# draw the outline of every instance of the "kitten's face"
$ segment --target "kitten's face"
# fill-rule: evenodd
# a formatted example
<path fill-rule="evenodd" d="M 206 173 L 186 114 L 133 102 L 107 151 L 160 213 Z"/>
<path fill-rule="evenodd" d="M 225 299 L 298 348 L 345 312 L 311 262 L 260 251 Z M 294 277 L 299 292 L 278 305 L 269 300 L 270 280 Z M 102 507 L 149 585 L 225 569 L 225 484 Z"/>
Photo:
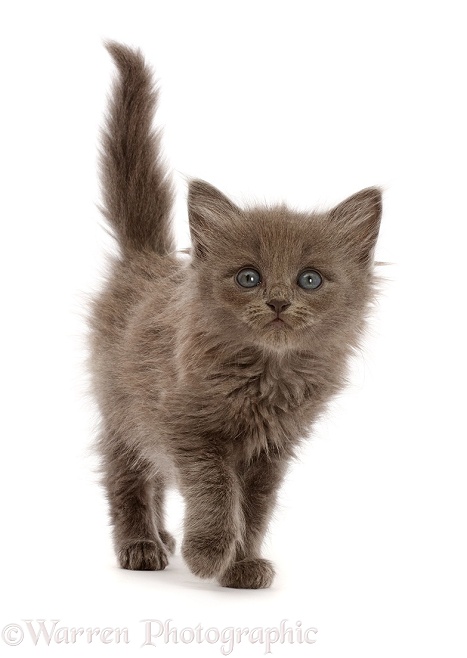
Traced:
<path fill-rule="evenodd" d="M 329 213 L 321 214 L 294 213 L 284 207 L 241 211 L 218 191 L 204 183 L 194 182 L 190 191 L 190 222 L 194 245 L 193 267 L 196 269 L 203 303 L 213 323 L 227 334 L 271 350 L 305 349 L 312 338 L 355 327 L 361 320 L 372 292 L 371 253 L 377 236 L 381 209 L 380 193 L 376 190 L 366 190 L 351 198 Z"/>

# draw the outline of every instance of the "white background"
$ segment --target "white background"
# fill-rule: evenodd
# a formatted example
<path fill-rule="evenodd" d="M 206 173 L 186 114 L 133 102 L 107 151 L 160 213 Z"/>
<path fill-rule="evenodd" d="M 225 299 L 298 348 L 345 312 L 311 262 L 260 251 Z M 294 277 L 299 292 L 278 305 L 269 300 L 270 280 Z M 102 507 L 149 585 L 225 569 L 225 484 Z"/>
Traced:
<path fill-rule="evenodd" d="M 27 619 L 58 619 L 63 627 L 129 627 L 131 644 L 33 645 L 28 634 L 16 649 L 0 641 L 0 655 L 181 655 L 220 656 L 220 645 L 173 644 L 140 648 L 145 636 L 140 619 L 172 620 L 177 627 L 277 626 L 283 619 L 318 629 L 316 644 L 274 645 L 272 655 L 341 658 L 467 656 L 466 541 L 465 312 L 466 163 L 465 26 L 462 2 L 269 1 L 42 2 L 5 3 L 1 21 L 1 267 L 2 271 L 1 560 L 1 627 Z M 101 41 L 106 37 L 140 47 L 157 70 L 162 89 L 159 121 L 165 125 L 164 145 L 179 186 L 178 223 L 180 246 L 186 246 L 185 177 L 204 177 L 239 202 L 285 200 L 295 208 L 328 207 L 365 186 L 377 184 L 385 188 L 385 209 L 377 259 L 393 263 L 383 270 L 386 280 L 364 350 L 354 365 L 351 385 L 333 404 L 290 473 L 265 550 L 279 570 L 272 590 L 234 592 L 194 578 L 177 555 L 164 573 L 132 573 L 116 569 L 103 495 L 97 483 L 90 447 L 97 415 L 86 395 L 84 313 L 87 295 L 98 288 L 108 242 L 96 204 L 99 200 L 96 159 L 98 135 L 113 69 Z M 262 656 L 265 646 L 242 641 L 232 656 Z M 177 533 L 181 525 L 180 501 L 172 498 L 170 527 Z"/>

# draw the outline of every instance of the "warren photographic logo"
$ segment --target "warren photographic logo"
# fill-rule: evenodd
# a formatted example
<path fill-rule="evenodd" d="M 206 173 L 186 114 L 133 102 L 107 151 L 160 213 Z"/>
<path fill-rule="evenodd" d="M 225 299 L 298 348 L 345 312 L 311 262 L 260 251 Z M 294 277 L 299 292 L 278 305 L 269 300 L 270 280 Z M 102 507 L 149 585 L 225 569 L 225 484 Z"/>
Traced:
<path fill-rule="evenodd" d="M 222 628 L 212 626 L 204 628 L 201 624 L 191 627 L 187 626 L 180 628 L 175 625 L 171 619 L 166 620 L 150 619 L 140 620 L 138 628 L 131 631 L 128 627 L 88 627 L 63 625 L 60 620 L 25 619 L 20 623 L 11 623 L 4 626 L 1 632 L 2 643 L 8 646 L 16 646 L 27 643 L 39 646 L 78 644 L 102 644 L 106 645 L 135 643 L 141 647 L 159 647 L 165 644 L 200 645 L 218 645 L 221 654 L 225 656 L 232 654 L 239 645 L 252 644 L 262 648 L 262 654 L 272 654 L 274 646 L 278 644 L 301 645 L 310 645 L 316 642 L 317 629 L 313 627 L 304 627 L 300 620 L 293 625 L 286 620 L 281 621 L 278 626 L 258 627 L 239 627 L 229 626 Z"/>
<path fill-rule="evenodd" d="M 17 646 L 28 640 L 35 645 L 72 644 L 82 643 L 86 644 L 97 643 L 107 644 L 130 643 L 128 628 L 121 628 L 76 627 L 59 625 L 61 620 L 47 620 L 43 619 L 31 620 L 24 619 L 22 624 L 18 623 L 12 623 L 3 627 L 1 635 L 3 643 L 9 646 Z"/>

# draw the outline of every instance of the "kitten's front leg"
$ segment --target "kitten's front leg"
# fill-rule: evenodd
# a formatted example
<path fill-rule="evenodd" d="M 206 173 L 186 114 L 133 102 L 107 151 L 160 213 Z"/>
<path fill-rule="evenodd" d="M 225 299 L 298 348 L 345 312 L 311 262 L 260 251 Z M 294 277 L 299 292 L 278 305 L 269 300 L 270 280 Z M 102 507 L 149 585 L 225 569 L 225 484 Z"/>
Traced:
<path fill-rule="evenodd" d="M 238 544 L 235 559 L 228 569 L 223 573 L 219 580 L 220 584 L 226 587 L 256 589 L 269 587 L 272 583 L 275 573 L 274 568 L 271 562 L 261 557 L 261 547 L 276 500 L 278 491 L 287 467 L 286 458 L 264 453 L 260 455 L 240 469 L 243 493 L 243 503 L 242 507 L 245 523 L 243 541 Z"/>
<path fill-rule="evenodd" d="M 182 554 L 192 572 L 203 578 L 218 576 L 227 569 L 228 565 L 234 560 L 237 544 L 242 537 L 243 523 L 240 500 L 240 488 L 238 479 L 233 469 L 222 456 L 214 450 L 203 450 L 201 454 L 184 455 L 177 458 L 181 489 L 186 502 L 185 523 L 185 534 L 182 550 Z"/>

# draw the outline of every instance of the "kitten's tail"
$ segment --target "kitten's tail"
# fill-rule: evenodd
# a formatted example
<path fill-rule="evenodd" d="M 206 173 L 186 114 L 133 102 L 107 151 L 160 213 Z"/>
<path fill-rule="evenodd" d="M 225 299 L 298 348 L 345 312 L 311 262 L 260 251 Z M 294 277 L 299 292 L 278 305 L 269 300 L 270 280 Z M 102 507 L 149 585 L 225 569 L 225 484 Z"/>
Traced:
<path fill-rule="evenodd" d="M 162 255 L 169 253 L 175 249 L 171 226 L 171 211 L 173 199 L 173 189 L 161 160 L 159 135 L 152 129 L 152 122 L 157 105 L 158 98 L 151 71 L 140 52 L 114 42 L 105 42 L 106 47 L 118 69 L 118 76 L 114 83 L 105 125 L 102 136 L 101 173 L 104 206 L 103 213 L 114 231 L 124 253 L 128 255 L 135 251 L 150 250 Z"/>

